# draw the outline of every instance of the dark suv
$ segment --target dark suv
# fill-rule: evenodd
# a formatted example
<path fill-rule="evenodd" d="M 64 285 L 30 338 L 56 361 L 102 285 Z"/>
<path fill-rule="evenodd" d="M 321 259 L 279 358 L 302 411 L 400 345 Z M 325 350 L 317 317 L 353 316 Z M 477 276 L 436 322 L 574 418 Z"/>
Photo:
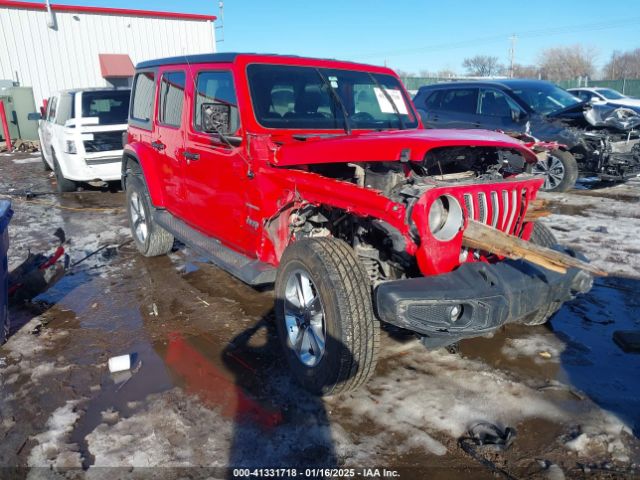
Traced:
<path fill-rule="evenodd" d="M 578 175 L 578 168 L 583 175 L 597 175 L 603 180 L 623 180 L 637 174 L 640 170 L 640 157 L 636 151 L 632 152 L 634 143 L 638 143 L 637 136 L 628 143 L 627 132 L 619 132 L 607 127 L 596 127 L 588 122 L 588 112 L 591 107 L 566 91 L 546 81 L 513 79 L 495 81 L 479 81 L 438 84 L 422 87 L 414 98 L 414 104 L 421 113 L 426 128 L 477 128 L 526 133 L 542 141 L 560 143 L 560 149 L 553 152 L 545 162 L 539 162 L 534 168 L 534 173 L 546 174 L 545 190 L 566 191 L 572 187 Z"/>

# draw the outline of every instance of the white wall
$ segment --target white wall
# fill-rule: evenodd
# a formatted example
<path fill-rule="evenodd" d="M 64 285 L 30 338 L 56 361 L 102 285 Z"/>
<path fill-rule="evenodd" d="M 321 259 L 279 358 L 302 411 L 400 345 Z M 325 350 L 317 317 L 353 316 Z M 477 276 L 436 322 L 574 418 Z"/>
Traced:
<path fill-rule="evenodd" d="M 144 60 L 177 55 L 215 52 L 215 40 L 213 22 L 204 20 L 173 19 L 54 11 L 57 27 L 53 29 L 47 27 L 47 11 L 9 8 L 2 6 L 0 10 L 0 79 L 16 79 L 16 70 L 21 85 L 33 87 L 36 105 L 59 89 L 108 86 L 101 74 L 98 53 L 127 53 L 134 64 Z"/>

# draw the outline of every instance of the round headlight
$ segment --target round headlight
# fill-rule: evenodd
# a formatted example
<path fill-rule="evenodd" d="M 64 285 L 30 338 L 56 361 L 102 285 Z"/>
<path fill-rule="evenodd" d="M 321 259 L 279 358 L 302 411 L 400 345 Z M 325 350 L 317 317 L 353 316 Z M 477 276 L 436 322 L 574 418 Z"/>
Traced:
<path fill-rule="evenodd" d="M 436 199 L 430 207 L 428 219 L 429 221 L 429 228 L 433 236 L 440 241 L 448 241 L 454 238 L 463 226 L 464 221 L 462 209 L 458 201 L 453 197 L 449 195 L 442 195 Z"/>

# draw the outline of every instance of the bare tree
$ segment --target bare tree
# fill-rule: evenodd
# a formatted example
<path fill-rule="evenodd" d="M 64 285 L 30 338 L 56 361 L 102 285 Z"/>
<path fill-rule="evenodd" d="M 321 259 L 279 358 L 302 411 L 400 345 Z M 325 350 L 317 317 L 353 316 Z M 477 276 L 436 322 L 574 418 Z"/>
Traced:
<path fill-rule="evenodd" d="M 452 70 L 448 69 L 444 69 L 439 71 L 438 71 L 436 76 L 439 78 L 453 78 L 457 76 L 457 73 Z"/>
<path fill-rule="evenodd" d="M 596 70 L 594 65 L 596 54 L 594 49 L 577 44 L 572 46 L 550 48 L 541 52 L 539 59 L 539 67 L 543 78 L 554 81 L 573 79 L 579 77 L 592 77 Z"/>
<path fill-rule="evenodd" d="M 476 55 L 476 56 L 464 59 L 462 65 L 467 71 L 467 75 L 478 76 L 490 76 L 498 74 L 503 68 L 499 63 L 498 58 L 499 57 L 482 55 Z"/>
<path fill-rule="evenodd" d="M 635 79 L 640 78 L 640 47 L 633 50 L 625 52 L 615 51 L 613 52 L 609 61 L 603 68 L 603 74 L 605 78 L 612 79 L 634 78 Z"/>
<path fill-rule="evenodd" d="M 534 79 L 538 78 L 539 73 L 539 69 L 535 66 L 531 65 L 514 64 L 513 74 L 514 78 L 527 78 Z"/>

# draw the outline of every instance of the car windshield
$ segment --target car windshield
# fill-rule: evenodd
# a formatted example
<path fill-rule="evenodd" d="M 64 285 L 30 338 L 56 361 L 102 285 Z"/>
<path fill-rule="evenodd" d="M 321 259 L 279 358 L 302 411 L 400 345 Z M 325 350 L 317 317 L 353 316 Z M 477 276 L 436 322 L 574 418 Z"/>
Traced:
<path fill-rule="evenodd" d="M 573 105 L 580 103 L 580 100 L 568 92 L 554 85 L 546 83 L 541 83 L 515 87 L 511 90 L 520 98 L 535 112 L 543 115 L 547 115 L 564 109 Z"/>
<path fill-rule="evenodd" d="M 604 88 L 602 89 L 597 89 L 596 92 L 601 95 L 607 99 L 612 100 L 616 100 L 623 99 L 626 97 L 613 89 L 608 89 Z"/>
<path fill-rule="evenodd" d="M 86 91 L 82 93 L 82 118 L 93 117 L 98 118 L 99 125 L 111 125 L 126 124 L 127 122 L 130 94 L 130 90 L 112 90 L 108 91 Z"/>
<path fill-rule="evenodd" d="M 247 71 L 253 106 L 257 120 L 263 126 L 269 128 L 304 129 L 314 130 L 321 129 L 369 129 L 374 130 L 404 128 L 416 128 L 418 124 L 399 82 L 395 76 L 357 71 L 308 67 L 256 64 L 249 66 Z"/>

